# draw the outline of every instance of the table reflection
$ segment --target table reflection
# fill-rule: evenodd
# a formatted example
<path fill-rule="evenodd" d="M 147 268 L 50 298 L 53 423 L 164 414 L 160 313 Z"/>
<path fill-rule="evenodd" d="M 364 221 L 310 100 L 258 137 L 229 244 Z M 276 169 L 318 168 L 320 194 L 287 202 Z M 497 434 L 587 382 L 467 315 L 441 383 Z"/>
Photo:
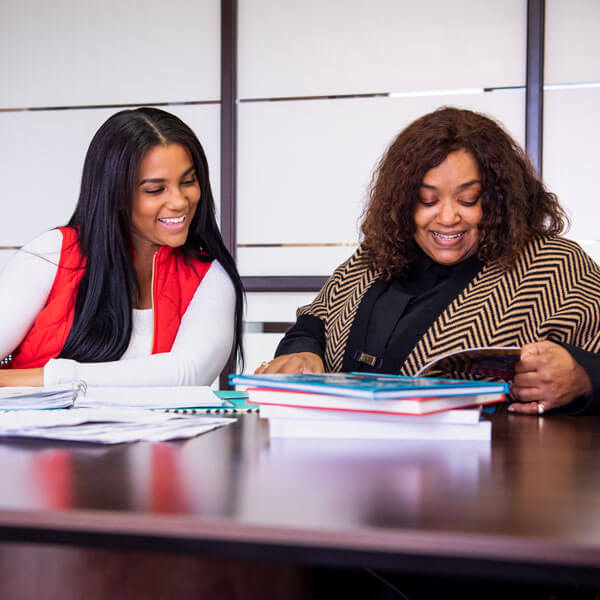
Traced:
<path fill-rule="evenodd" d="M 600 477 L 595 466 L 600 452 L 599 417 L 531 417 L 500 414 L 493 416 L 492 442 L 468 441 L 312 440 L 268 439 L 268 424 L 253 415 L 245 415 L 232 425 L 186 441 L 153 444 L 141 443 L 107 447 L 37 441 L 0 443 L 0 463 L 4 483 L 0 492 L 0 508 L 11 510 L 64 510 L 74 509 L 182 516 L 208 520 L 225 519 L 242 524 L 295 528 L 340 528 L 363 527 L 502 535 L 573 536 L 592 541 L 600 540 L 600 526 L 595 526 L 600 500 Z"/>

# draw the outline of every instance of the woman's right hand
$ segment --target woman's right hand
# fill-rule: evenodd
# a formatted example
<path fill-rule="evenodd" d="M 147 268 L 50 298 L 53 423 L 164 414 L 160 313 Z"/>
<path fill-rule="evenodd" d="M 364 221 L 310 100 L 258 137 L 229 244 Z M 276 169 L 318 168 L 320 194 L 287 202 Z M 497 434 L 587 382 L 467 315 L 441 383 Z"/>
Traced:
<path fill-rule="evenodd" d="M 308 352 L 295 353 L 279 356 L 268 362 L 264 362 L 256 369 L 255 374 L 284 373 L 320 373 L 324 372 L 324 365 L 320 356 L 314 353 Z"/>

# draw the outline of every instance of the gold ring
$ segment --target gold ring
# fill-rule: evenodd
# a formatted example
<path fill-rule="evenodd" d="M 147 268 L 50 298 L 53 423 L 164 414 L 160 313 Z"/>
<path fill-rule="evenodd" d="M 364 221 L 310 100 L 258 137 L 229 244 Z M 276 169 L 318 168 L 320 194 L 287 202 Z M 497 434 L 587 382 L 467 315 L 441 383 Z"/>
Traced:
<path fill-rule="evenodd" d="M 262 368 L 267 368 L 270 364 L 270 362 L 264 361 L 263 361 L 260 366 Z"/>
<path fill-rule="evenodd" d="M 539 402 L 537 404 L 537 413 L 540 415 L 544 414 L 544 410 L 545 411 L 543 403 Z"/>

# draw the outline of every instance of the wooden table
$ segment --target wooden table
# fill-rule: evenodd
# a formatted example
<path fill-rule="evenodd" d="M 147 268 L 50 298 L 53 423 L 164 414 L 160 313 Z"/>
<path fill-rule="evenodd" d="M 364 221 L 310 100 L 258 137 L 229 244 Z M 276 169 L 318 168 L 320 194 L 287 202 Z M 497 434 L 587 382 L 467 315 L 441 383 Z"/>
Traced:
<path fill-rule="evenodd" d="M 163 556 L 179 554 L 269 564 L 363 567 L 419 574 L 489 577 L 536 582 L 579 583 L 600 587 L 600 417 L 517 417 L 503 412 L 493 417 L 493 442 L 462 442 L 269 440 L 267 424 L 255 415 L 244 415 L 234 424 L 188 441 L 156 444 L 142 443 L 112 447 L 35 441 L 5 441 L 0 444 L 0 539 L 5 543 L 0 558 L 0 582 L 6 569 L 15 574 L 14 557 L 21 551 L 58 552 L 59 547 L 96 547 L 131 552 L 160 552 Z"/>

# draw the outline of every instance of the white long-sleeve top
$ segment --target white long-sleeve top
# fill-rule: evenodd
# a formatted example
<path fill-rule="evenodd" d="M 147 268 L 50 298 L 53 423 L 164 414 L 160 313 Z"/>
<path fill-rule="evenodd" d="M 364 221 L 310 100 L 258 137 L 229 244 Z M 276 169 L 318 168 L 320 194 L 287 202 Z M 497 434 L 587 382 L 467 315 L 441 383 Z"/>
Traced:
<path fill-rule="evenodd" d="M 51 359 L 44 368 L 44 384 L 49 385 L 83 379 L 88 385 L 109 386 L 145 385 L 150 386 L 173 385 L 207 385 L 213 382 L 224 366 L 232 348 L 234 333 L 235 289 L 228 275 L 220 263 L 214 260 L 195 293 L 181 321 L 170 353 L 151 354 L 152 334 L 152 310 L 133 310 L 133 331 L 128 349 L 119 361 L 96 363 L 82 363 L 68 359 Z M 48 299 L 57 271 L 62 243 L 62 233 L 58 230 L 52 230 L 41 235 L 15 253 L 0 274 L 0 359 L 9 354 L 20 344 Z"/>

